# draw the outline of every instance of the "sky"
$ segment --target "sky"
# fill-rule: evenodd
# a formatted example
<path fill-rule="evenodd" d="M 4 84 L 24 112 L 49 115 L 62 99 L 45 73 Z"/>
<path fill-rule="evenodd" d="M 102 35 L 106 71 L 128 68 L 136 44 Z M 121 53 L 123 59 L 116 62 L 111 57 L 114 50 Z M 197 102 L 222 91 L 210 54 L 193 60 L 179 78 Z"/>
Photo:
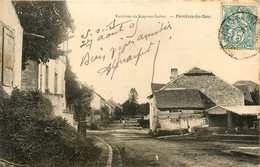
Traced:
<path fill-rule="evenodd" d="M 210 71 L 231 84 L 239 80 L 251 80 L 258 83 L 259 71 L 259 52 L 257 55 L 247 59 L 239 60 L 233 58 L 223 51 L 219 44 L 218 32 L 221 25 L 221 5 L 217 2 L 209 2 L 205 3 L 199 2 L 114 2 L 97 2 L 69 1 L 68 6 L 74 21 L 76 29 L 72 35 L 75 37 L 69 40 L 69 47 L 72 51 L 69 56 L 73 71 L 78 76 L 78 80 L 88 85 L 92 85 L 96 92 L 106 99 L 114 98 L 112 99 L 121 104 L 128 99 L 128 94 L 131 88 L 135 88 L 139 96 L 139 103 L 148 102 L 147 98 L 151 93 L 151 82 L 156 83 L 166 83 L 170 81 L 170 72 L 171 68 L 178 68 L 178 73 L 181 74 L 195 66 L 205 70 Z M 253 54 L 253 52 L 246 52 L 246 54 Z"/>

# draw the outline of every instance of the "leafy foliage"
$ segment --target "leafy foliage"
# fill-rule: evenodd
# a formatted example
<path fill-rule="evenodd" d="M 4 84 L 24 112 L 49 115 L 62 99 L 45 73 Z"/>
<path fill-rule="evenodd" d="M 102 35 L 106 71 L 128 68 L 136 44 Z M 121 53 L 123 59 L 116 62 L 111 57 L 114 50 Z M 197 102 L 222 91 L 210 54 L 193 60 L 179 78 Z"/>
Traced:
<path fill-rule="evenodd" d="M 104 104 L 101 108 L 101 117 L 102 123 L 109 123 L 110 122 L 110 118 L 109 107 L 105 105 Z"/>
<path fill-rule="evenodd" d="M 119 107 L 116 107 L 114 113 L 114 118 L 118 120 L 121 118 L 122 118 L 123 114 L 122 108 L 121 110 Z"/>
<path fill-rule="evenodd" d="M 131 88 L 130 92 L 129 93 L 129 98 L 128 99 L 130 103 L 136 103 L 137 105 L 138 101 L 138 94 L 135 88 Z"/>
<path fill-rule="evenodd" d="M 87 115 L 89 115 L 91 111 L 91 103 L 93 99 L 93 89 L 92 89 L 85 85 L 80 84 L 80 83 L 77 79 L 77 78 L 76 74 L 72 71 L 72 68 L 69 61 L 68 57 L 66 57 L 67 61 L 65 75 L 65 85 L 67 105 L 70 106 L 74 106 L 75 114 L 75 119 L 77 122 L 81 121 L 85 121 Z"/>
<path fill-rule="evenodd" d="M 55 117 L 54 118 L 50 101 L 44 97 L 39 91 L 30 91 L 26 92 L 15 89 L 10 97 L 2 98 L 0 100 L 1 107 L 0 110 L 0 127 L 1 131 L 0 138 L 1 156 L 5 157 L 11 161 L 32 166 L 72 166 L 85 166 L 85 165 L 95 161 L 96 157 L 98 157 L 100 150 L 94 146 L 93 141 L 85 138 L 69 125 L 68 122 L 60 117 Z"/>
<path fill-rule="evenodd" d="M 128 100 L 127 100 L 122 104 L 123 108 L 124 115 L 128 116 L 132 116 L 136 115 L 136 111 L 138 108 L 138 94 L 135 88 L 131 88 L 130 93 L 129 91 L 129 96 Z"/>
<path fill-rule="evenodd" d="M 25 34 L 23 40 L 23 58 L 22 60 L 23 64 L 23 68 L 25 68 L 26 62 L 28 60 L 32 60 L 38 62 L 38 63 L 43 62 L 45 63 L 49 61 L 49 59 L 57 59 L 59 56 L 64 55 L 64 51 L 60 50 L 59 44 L 68 39 L 68 35 L 69 29 L 74 30 L 73 21 L 69 13 L 66 5 L 66 1 L 50 1 L 46 2 L 42 1 L 15 1 L 13 3 L 22 26 L 24 30 Z M 26 35 L 26 33 L 35 34 L 39 35 L 45 38 L 41 38 L 34 36 Z"/>
<path fill-rule="evenodd" d="M 74 101 L 73 106 L 74 104 L 75 116 L 75 120 L 79 122 L 80 121 L 84 121 L 86 120 L 86 116 L 91 114 L 91 103 L 93 99 L 93 91 L 92 89 L 85 85 L 81 85 L 80 89 L 78 90 L 79 95 Z"/>
<path fill-rule="evenodd" d="M 138 113 L 136 114 L 139 114 L 143 116 L 150 114 L 149 113 L 149 103 L 141 103 L 143 104 L 139 104 L 139 106 L 136 112 Z"/>
<path fill-rule="evenodd" d="M 127 116 L 132 116 L 136 115 L 136 112 L 138 108 L 138 104 L 131 102 L 128 100 L 122 104 L 123 108 L 124 115 Z"/>
<path fill-rule="evenodd" d="M 66 63 L 65 80 L 65 85 L 67 105 L 69 106 L 73 105 L 75 101 L 80 95 L 80 85 L 78 81 L 77 82 L 77 77 L 75 73 L 72 70 L 72 66 L 71 68 L 70 62 L 67 56 L 66 58 Z"/>

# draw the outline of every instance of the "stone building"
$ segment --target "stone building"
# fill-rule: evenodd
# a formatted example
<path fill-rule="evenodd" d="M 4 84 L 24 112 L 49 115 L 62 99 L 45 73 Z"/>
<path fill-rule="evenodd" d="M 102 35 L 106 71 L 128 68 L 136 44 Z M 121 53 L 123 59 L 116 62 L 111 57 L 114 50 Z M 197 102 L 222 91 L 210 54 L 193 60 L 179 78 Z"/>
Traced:
<path fill-rule="evenodd" d="M 19 88 L 21 88 L 21 74 L 22 54 L 23 33 L 23 29 L 21 26 L 20 21 L 17 15 L 14 7 L 11 1 L 12 0 L 6 0 L 4 1 L 0 1 L 0 83 L 8 94 L 11 94 L 13 88 L 17 86 Z"/>
<path fill-rule="evenodd" d="M 109 117 L 112 118 L 114 117 L 114 113 L 117 107 L 118 108 L 121 110 L 122 110 L 122 106 L 112 100 L 113 99 L 105 100 L 106 99 L 101 96 L 101 95 L 95 91 L 94 91 L 93 95 L 93 99 L 91 103 L 92 112 L 95 118 L 100 118 L 101 120 L 102 111 L 101 113 L 101 108 L 106 106 L 108 109 Z"/>
<path fill-rule="evenodd" d="M 77 125 L 73 118 L 73 113 L 68 111 L 66 107 L 65 81 L 66 60 L 66 56 L 61 56 L 56 60 L 51 60 L 47 63 L 46 64 L 42 63 L 38 64 L 36 62 L 32 61 L 27 61 L 27 64 L 26 69 L 22 71 L 22 78 L 21 89 L 24 90 L 40 90 L 46 98 L 48 98 L 51 102 L 54 108 L 54 114 L 66 118 L 70 124 L 76 127 Z M 65 42 L 61 44 L 61 48 L 65 51 L 68 49 L 67 46 L 67 41 L 65 41 Z"/>
<path fill-rule="evenodd" d="M 259 84 L 256 83 L 252 81 L 242 80 L 240 81 L 238 81 L 233 84 L 235 86 L 240 89 L 243 93 L 245 97 L 245 105 L 259 105 L 260 101 L 259 100 L 260 93 L 259 95 Z"/>
<path fill-rule="evenodd" d="M 239 106 L 244 105 L 244 94 L 237 88 L 221 79 L 212 73 L 195 67 L 190 70 L 178 76 L 178 69 L 172 69 L 171 72 L 170 81 L 166 84 L 152 84 L 152 90 L 153 94 L 147 98 L 151 99 L 150 100 L 150 129 L 153 131 L 157 129 L 164 130 L 169 130 L 186 128 L 190 128 L 193 126 L 202 126 L 208 123 L 205 117 L 205 110 L 212 107 L 217 105 L 222 106 Z"/>

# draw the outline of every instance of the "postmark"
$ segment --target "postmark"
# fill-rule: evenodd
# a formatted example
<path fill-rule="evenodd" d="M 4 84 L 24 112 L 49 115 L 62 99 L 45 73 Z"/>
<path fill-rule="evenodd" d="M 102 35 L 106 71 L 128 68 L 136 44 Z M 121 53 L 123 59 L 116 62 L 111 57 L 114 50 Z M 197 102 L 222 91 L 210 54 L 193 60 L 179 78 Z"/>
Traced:
<path fill-rule="evenodd" d="M 223 50 L 227 54 L 232 57 L 240 60 L 252 57 L 259 54 L 259 18 L 255 15 L 257 15 L 257 6 L 248 6 L 228 5 L 222 5 L 222 21 L 221 26 L 219 30 L 219 42 L 220 46 Z"/>

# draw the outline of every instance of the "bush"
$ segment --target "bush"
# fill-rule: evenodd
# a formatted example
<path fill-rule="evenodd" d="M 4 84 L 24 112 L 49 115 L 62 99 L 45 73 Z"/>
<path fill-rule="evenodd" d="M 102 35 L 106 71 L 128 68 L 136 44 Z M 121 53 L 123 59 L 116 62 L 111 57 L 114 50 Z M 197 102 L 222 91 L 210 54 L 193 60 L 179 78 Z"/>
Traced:
<path fill-rule="evenodd" d="M 211 140 L 212 138 L 213 133 L 210 129 L 209 127 L 197 127 L 195 128 L 195 132 L 197 135 L 197 139 L 200 140 Z"/>
<path fill-rule="evenodd" d="M 141 126 L 143 128 L 149 128 L 149 123 L 150 125 L 149 120 L 146 120 L 138 119 L 139 126 Z"/>
<path fill-rule="evenodd" d="M 190 132 L 187 131 L 189 130 L 185 128 L 186 129 L 181 129 L 167 130 L 157 130 L 154 132 L 152 132 L 151 130 L 150 135 L 155 136 L 160 136 L 175 135 L 182 135 Z"/>
<path fill-rule="evenodd" d="M 1 148 L 0 148 L 2 156 L 14 162 L 24 164 L 31 166 L 72 166 L 82 166 L 95 161 L 100 152 L 99 148 L 95 147 L 93 141 L 89 139 L 87 139 L 70 126 L 66 120 L 60 117 L 54 117 L 53 115 L 52 106 L 49 100 L 42 96 L 41 92 L 35 91 L 30 91 L 26 92 L 15 89 L 10 98 L 1 98 L 0 118 L 1 128 L 0 144 Z"/>

